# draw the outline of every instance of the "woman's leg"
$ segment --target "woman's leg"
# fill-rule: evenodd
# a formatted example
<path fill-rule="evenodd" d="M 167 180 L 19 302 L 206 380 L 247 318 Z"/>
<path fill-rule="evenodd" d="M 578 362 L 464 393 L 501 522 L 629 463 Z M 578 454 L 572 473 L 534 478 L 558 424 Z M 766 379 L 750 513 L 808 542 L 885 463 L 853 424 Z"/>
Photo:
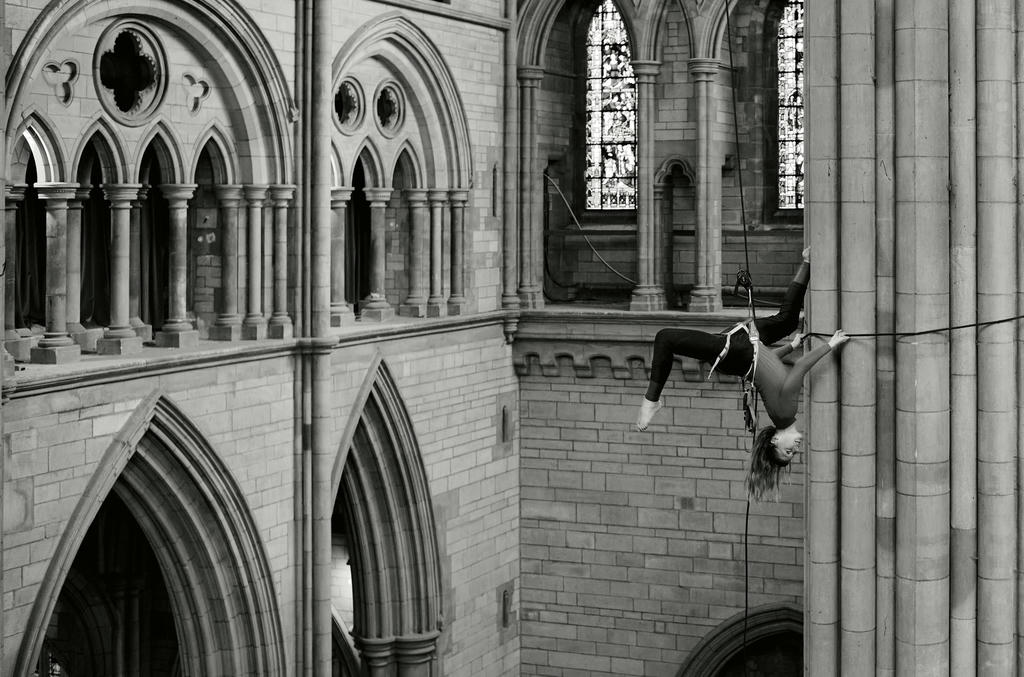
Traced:
<path fill-rule="evenodd" d="M 702 331 L 685 329 L 662 329 L 656 336 L 654 343 L 649 384 L 645 397 L 650 402 L 658 401 L 671 371 L 675 355 L 685 356 L 711 363 L 718 357 L 725 345 L 725 336 L 717 334 L 711 334 Z"/>
<path fill-rule="evenodd" d="M 765 345 L 770 345 L 790 334 L 797 329 L 809 277 L 809 264 L 805 261 L 801 265 L 788 288 L 779 311 L 770 317 L 755 320 L 761 342 Z"/>

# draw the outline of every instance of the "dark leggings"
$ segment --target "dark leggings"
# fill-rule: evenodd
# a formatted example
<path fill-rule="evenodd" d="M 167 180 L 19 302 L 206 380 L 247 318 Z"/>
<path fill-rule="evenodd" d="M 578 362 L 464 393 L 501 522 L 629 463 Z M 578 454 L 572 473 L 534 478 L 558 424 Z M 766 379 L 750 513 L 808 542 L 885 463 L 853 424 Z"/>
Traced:
<path fill-rule="evenodd" d="M 650 379 L 645 398 L 651 401 L 658 400 L 670 374 L 675 354 L 713 364 L 725 346 L 727 335 L 687 329 L 662 329 L 657 334 L 654 343 Z M 775 315 L 754 320 L 763 345 L 772 344 L 796 330 L 807 285 L 794 281 L 789 286 L 779 310 Z M 718 364 L 717 371 L 728 375 L 742 376 L 746 374 L 753 358 L 753 349 L 746 331 L 740 330 L 731 335 L 729 353 Z"/>

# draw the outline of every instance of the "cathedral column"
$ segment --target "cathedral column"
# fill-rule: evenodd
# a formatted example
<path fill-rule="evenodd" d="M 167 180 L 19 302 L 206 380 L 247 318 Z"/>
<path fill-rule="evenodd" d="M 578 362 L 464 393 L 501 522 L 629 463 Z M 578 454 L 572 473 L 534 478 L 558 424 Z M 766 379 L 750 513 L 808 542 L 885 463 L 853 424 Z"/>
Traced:
<path fill-rule="evenodd" d="M 540 213 L 542 206 L 543 177 L 537 165 L 536 110 L 536 94 L 544 75 L 543 69 L 538 66 L 525 66 L 519 68 L 521 118 L 520 151 L 520 245 L 519 271 L 520 277 L 519 295 L 522 308 L 539 308 L 544 306 L 542 279 L 543 255 L 541 230 L 544 216 Z"/>
<path fill-rule="evenodd" d="M 150 341 L 153 335 L 152 326 L 141 319 L 142 309 L 142 301 L 143 275 L 149 276 L 148 259 L 144 267 L 143 250 L 143 238 L 147 236 L 142 229 L 142 208 L 148 199 L 149 187 L 144 185 L 138 191 L 137 195 L 130 203 L 130 228 L 129 283 L 129 322 L 136 334 L 145 341 Z"/>
<path fill-rule="evenodd" d="M 295 187 L 290 185 L 271 185 L 269 194 L 274 202 L 274 252 L 273 256 L 274 266 L 274 297 L 273 312 L 269 323 L 268 334 L 270 338 L 291 338 L 293 331 L 292 319 L 288 313 L 287 295 L 288 289 L 288 226 L 289 204 L 294 195 Z"/>
<path fill-rule="evenodd" d="M 632 61 L 637 84 L 637 165 L 636 169 L 637 247 L 637 260 L 638 282 L 631 295 L 630 310 L 659 310 L 665 308 L 665 292 L 658 282 L 665 254 L 656 230 L 657 221 L 654 202 L 654 126 L 656 115 L 654 84 L 660 69 L 660 61 Z"/>
<path fill-rule="evenodd" d="M 674 256 L 674 245 L 672 223 L 672 212 L 671 187 L 664 182 L 658 182 L 653 185 L 653 211 L 655 239 L 656 246 L 664 252 L 659 261 L 660 266 L 656 271 L 655 283 L 664 291 L 666 308 L 676 306 L 673 278 Z"/>
<path fill-rule="evenodd" d="M 161 347 L 194 347 L 198 345 L 198 331 L 194 329 L 188 318 L 187 312 L 187 218 L 188 202 L 193 196 L 197 186 L 193 184 L 164 184 L 159 186 L 162 195 L 168 203 L 169 214 L 170 242 L 168 315 L 156 337 L 156 344 Z"/>
<path fill-rule="evenodd" d="M 689 72 L 694 81 L 696 114 L 697 182 L 695 189 L 695 208 L 696 282 L 690 294 L 689 311 L 712 312 L 722 309 L 721 284 L 721 195 L 715 192 L 714 172 L 721 172 L 712 150 L 715 144 L 713 132 L 716 116 L 715 98 L 710 93 L 720 69 L 720 63 L 717 59 L 693 58 L 688 61 Z"/>
<path fill-rule="evenodd" d="M 238 302 L 238 213 L 243 187 L 239 185 L 217 185 L 215 190 L 219 204 L 219 230 L 221 250 L 221 294 L 219 314 L 210 328 L 210 339 L 221 340 L 235 341 L 241 338 L 241 319 Z"/>
<path fill-rule="evenodd" d="M 370 291 L 363 303 L 360 315 L 363 320 L 381 321 L 393 317 L 395 311 L 386 298 L 386 229 L 385 212 L 392 190 L 385 188 L 365 188 L 364 192 L 369 203 L 371 214 L 371 235 L 370 248 L 371 252 Z"/>
<path fill-rule="evenodd" d="M 465 286 L 465 211 L 468 200 L 468 191 L 461 190 L 449 191 L 451 238 L 451 250 L 450 273 L 451 278 L 450 295 L 447 305 L 448 315 L 460 315 L 465 313 L 467 302 L 464 292 Z"/>
<path fill-rule="evenodd" d="M 36 347 L 31 348 L 31 361 L 35 363 L 57 364 L 78 360 L 81 348 L 75 344 L 67 332 L 67 312 L 66 308 L 67 288 L 67 221 L 68 201 L 74 199 L 77 185 L 56 183 L 50 184 L 36 184 L 39 198 L 46 202 L 46 330 Z"/>
<path fill-rule="evenodd" d="M 346 245 L 347 207 L 353 191 L 352 187 L 336 187 L 331 190 L 332 225 L 331 244 L 331 327 L 340 327 L 354 320 L 353 311 L 345 299 L 346 265 L 347 250 Z"/>
<path fill-rule="evenodd" d="M 424 189 L 406 189 L 404 193 L 410 211 L 410 249 L 409 294 L 400 308 L 400 315 L 416 317 L 424 317 L 427 313 L 427 283 L 428 279 L 427 252 L 430 241 L 430 233 L 427 204 L 428 191 Z"/>
<path fill-rule="evenodd" d="M 443 208 L 447 198 L 447 191 L 437 190 L 429 190 L 428 195 L 430 214 L 430 294 L 427 300 L 427 315 L 431 317 L 443 316 L 446 310 L 444 302 L 442 286 L 443 264 Z"/>
<path fill-rule="evenodd" d="M 110 202 L 111 226 L 110 255 L 110 323 L 97 343 L 97 352 L 101 354 L 124 355 L 141 351 L 143 341 L 131 325 L 130 319 L 131 269 L 131 203 L 137 199 L 141 186 L 137 184 L 105 184 L 103 188 L 106 199 Z"/>
<path fill-rule="evenodd" d="M 246 185 L 243 190 L 247 206 L 248 266 L 247 289 L 248 295 L 247 312 L 242 324 L 242 338 L 248 340 L 260 340 L 267 337 L 267 325 L 263 314 L 262 299 L 263 286 L 262 277 L 263 256 L 262 251 L 263 229 L 263 203 L 268 191 L 268 185 Z"/>
<path fill-rule="evenodd" d="M 5 305 L 5 324 L 4 345 L 8 352 L 18 361 L 30 361 L 31 333 L 29 329 L 16 327 L 17 286 L 18 270 L 17 228 L 18 206 L 24 200 L 26 187 L 22 185 L 6 185 L 5 190 L 5 228 L 4 241 L 7 254 L 5 258 L 6 266 L 4 277 Z"/>
<path fill-rule="evenodd" d="M 83 201 L 89 198 L 89 189 L 79 189 L 76 192 L 74 197 L 68 201 L 67 228 L 67 313 L 66 324 L 68 333 L 78 342 L 77 336 L 86 330 L 81 323 L 82 256 L 81 248 L 82 234 L 82 219 Z"/>

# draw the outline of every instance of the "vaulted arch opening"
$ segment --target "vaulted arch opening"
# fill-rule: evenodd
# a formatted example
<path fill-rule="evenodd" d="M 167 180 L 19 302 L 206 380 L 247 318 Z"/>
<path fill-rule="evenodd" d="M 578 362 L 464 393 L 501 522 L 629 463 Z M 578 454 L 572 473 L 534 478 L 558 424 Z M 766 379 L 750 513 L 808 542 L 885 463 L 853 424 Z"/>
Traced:
<path fill-rule="evenodd" d="M 351 640 L 369 674 L 410 675 L 431 674 L 422 670 L 436 661 L 436 646 L 442 625 L 441 568 L 430 492 L 416 437 L 396 385 L 385 364 L 380 361 L 371 369 L 361 394 L 361 412 L 348 429 L 334 474 L 337 488 L 333 523 L 335 551 L 334 568 L 336 581 L 351 577 L 350 594 L 343 585 L 332 599 L 336 614 L 343 617 L 351 606 Z M 344 655 L 337 655 L 336 663 L 344 662 Z"/>

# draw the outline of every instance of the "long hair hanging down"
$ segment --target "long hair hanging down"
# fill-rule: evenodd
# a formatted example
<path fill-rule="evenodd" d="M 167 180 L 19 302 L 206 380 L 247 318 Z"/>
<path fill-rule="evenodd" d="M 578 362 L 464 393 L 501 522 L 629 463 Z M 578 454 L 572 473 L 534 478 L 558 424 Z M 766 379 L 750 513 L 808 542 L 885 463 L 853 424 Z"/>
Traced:
<path fill-rule="evenodd" d="M 772 439 L 777 431 L 776 426 L 766 426 L 757 435 L 751 452 L 750 463 L 746 480 L 748 497 L 755 501 L 761 501 L 767 498 L 777 501 L 779 497 L 779 488 L 780 478 L 783 470 L 789 466 L 789 461 L 779 461 L 774 454 L 776 449 Z"/>

